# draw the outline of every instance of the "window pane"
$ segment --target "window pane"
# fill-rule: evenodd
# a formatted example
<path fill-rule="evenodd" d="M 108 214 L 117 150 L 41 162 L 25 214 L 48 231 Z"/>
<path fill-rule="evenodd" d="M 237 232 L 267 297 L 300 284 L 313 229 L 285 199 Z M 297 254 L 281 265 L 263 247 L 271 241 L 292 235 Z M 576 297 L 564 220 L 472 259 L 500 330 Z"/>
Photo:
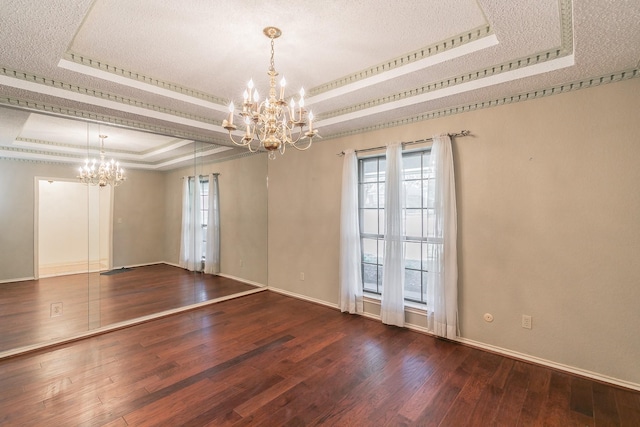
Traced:
<path fill-rule="evenodd" d="M 379 233 L 382 235 L 384 235 L 385 231 L 385 211 L 384 209 L 380 209 L 378 210 L 379 218 Z"/>
<path fill-rule="evenodd" d="M 427 290 L 429 277 L 429 273 L 423 272 L 422 273 L 422 295 L 421 302 L 427 303 Z"/>
<path fill-rule="evenodd" d="M 405 242 L 405 268 L 409 268 L 418 270 L 421 269 L 421 243 L 417 242 Z"/>
<path fill-rule="evenodd" d="M 405 209 L 405 235 L 413 237 L 422 237 L 422 209 Z"/>
<path fill-rule="evenodd" d="M 366 159 L 360 160 L 361 164 L 360 173 L 360 182 L 374 182 L 378 180 L 378 161 L 377 157 L 372 159 Z"/>
<path fill-rule="evenodd" d="M 385 181 L 386 173 L 386 157 L 383 156 L 379 158 L 378 167 L 379 175 L 378 180 L 381 181 Z"/>
<path fill-rule="evenodd" d="M 378 263 L 378 255 L 377 240 L 373 239 L 363 238 L 362 241 L 362 258 L 363 262 L 375 264 Z"/>
<path fill-rule="evenodd" d="M 361 185 L 361 190 L 360 194 L 361 200 L 361 208 L 378 208 L 378 184 L 373 184 L 365 184 Z"/>
<path fill-rule="evenodd" d="M 425 234 L 424 237 L 437 237 L 435 233 L 436 230 L 435 213 L 434 209 L 423 209 L 423 229 Z"/>
<path fill-rule="evenodd" d="M 378 209 L 361 209 L 361 222 L 362 232 L 366 234 L 379 234 L 378 223 Z"/>
<path fill-rule="evenodd" d="M 405 269 L 405 299 L 410 299 L 420 301 L 421 293 L 421 271 L 411 270 Z"/>
<path fill-rule="evenodd" d="M 378 292 L 381 293 L 382 293 L 383 286 L 382 285 L 383 272 L 384 268 L 383 266 L 378 266 Z"/>
<path fill-rule="evenodd" d="M 402 156 L 403 164 L 403 180 L 414 179 L 421 179 L 421 153 L 416 153 L 414 154 L 406 154 Z"/>
<path fill-rule="evenodd" d="M 377 292 L 377 285 L 378 281 L 377 274 L 377 266 L 369 264 L 363 264 L 363 277 L 364 291 Z"/>
<path fill-rule="evenodd" d="M 434 182 L 433 178 L 428 180 L 424 180 L 423 182 L 422 195 L 422 199 L 423 207 L 427 207 L 434 208 L 434 199 L 435 193 Z"/>
<path fill-rule="evenodd" d="M 439 263 L 439 255 L 442 249 L 442 245 L 437 243 L 423 243 L 422 258 L 422 270 L 431 272 L 435 272 Z"/>
<path fill-rule="evenodd" d="M 422 158 L 422 167 L 423 179 L 429 179 L 433 178 L 433 170 L 430 165 L 430 151 L 428 151 L 423 153 Z"/>
<path fill-rule="evenodd" d="M 385 183 L 383 182 L 379 184 L 378 185 L 378 203 L 379 203 L 378 207 L 383 208 L 385 203 Z"/>
<path fill-rule="evenodd" d="M 421 180 L 414 180 L 412 181 L 403 181 L 405 200 L 405 208 L 420 208 L 422 205 L 422 195 Z"/>

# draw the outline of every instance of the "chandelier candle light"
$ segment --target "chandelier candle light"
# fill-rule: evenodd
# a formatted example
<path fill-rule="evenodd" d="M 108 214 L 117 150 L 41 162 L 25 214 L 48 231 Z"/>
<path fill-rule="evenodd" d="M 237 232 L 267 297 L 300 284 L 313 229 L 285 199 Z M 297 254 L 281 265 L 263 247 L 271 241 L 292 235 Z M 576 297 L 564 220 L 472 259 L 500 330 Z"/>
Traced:
<path fill-rule="evenodd" d="M 124 171 L 117 162 L 113 158 L 110 162 L 105 161 L 104 140 L 107 136 L 100 133 L 99 137 L 101 141 L 100 154 L 100 162 L 97 166 L 94 158 L 91 164 L 86 158 L 84 167 L 79 168 L 80 173 L 77 177 L 81 183 L 103 187 L 109 185 L 115 187 L 123 183 L 126 179 Z"/>
<path fill-rule="evenodd" d="M 289 104 L 284 100 L 286 81 L 284 77 L 280 80 L 280 89 L 278 97 L 276 90 L 276 78 L 278 74 L 274 66 L 274 40 L 282 35 L 281 30 L 275 27 L 268 27 L 263 30 L 265 35 L 271 39 L 271 58 L 268 73 L 270 81 L 268 98 L 259 104 L 259 95 L 254 86 L 253 80 L 250 80 L 243 95 L 242 110 L 239 114 L 245 126 L 245 134 L 238 143 L 232 134 L 237 128 L 233 123 L 235 107 L 232 101 L 229 106 L 229 117 L 223 121 L 222 126 L 228 131 L 231 141 L 236 145 L 246 147 L 252 152 L 256 152 L 262 148 L 269 152 L 269 158 L 274 160 L 276 151 L 284 154 L 287 144 L 299 150 L 307 150 L 311 146 L 313 137 L 317 135 L 317 130 L 313 128 L 313 113 L 304 109 L 304 89 L 300 90 L 298 104 L 292 97 Z M 297 145 L 301 140 L 308 138 L 307 144 Z M 307 124 L 308 118 L 308 128 L 305 133 L 304 128 Z M 293 131 L 299 127 L 297 134 Z"/>

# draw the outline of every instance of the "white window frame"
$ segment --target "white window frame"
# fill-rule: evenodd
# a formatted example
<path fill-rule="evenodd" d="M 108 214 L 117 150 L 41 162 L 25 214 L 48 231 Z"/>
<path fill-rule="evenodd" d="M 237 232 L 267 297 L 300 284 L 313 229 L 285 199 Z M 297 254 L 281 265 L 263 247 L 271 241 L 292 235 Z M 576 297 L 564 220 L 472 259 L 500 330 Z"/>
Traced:
<path fill-rule="evenodd" d="M 428 235 L 433 235 L 434 216 L 433 211 L 433 172 L 430 167 L 430 158 L 431 150 L 429 148 L 403 152 L 403 184 L 405 191 L 405 199 L 403 203 L 403 212 L 405 256 L 405 301 L 426 306 L 426 289 L 428 277 L 427 262 L 431 245 L 441 243 Z M 364 294 L 377 298 L 382 292 L 382 274 L 384 254 L 384 202 L 386 159 L 385 154 L 358 158 L 358 180 L 362 287 Z M 419 164 L 419 168 L 411 167 L 412 163 Z M 365 164 L 369 166 L 365 172 Z M 370 280 L 373 275 L 375 281 Z M 375 163 L 375 168 L 370 167 Z"/>

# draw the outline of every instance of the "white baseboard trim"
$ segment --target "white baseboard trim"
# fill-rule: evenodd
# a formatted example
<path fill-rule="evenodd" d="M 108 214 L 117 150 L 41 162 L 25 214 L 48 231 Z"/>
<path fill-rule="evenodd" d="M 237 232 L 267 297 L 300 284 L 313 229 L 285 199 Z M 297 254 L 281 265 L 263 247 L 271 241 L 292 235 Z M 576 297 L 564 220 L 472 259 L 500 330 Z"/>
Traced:
<path fill-rule="evenodd" d="M 179 264 L 165 261 L 163 261 L 160 263 L 166 264 L 170 266 L 181 268 Z"/>
<path fill-rule="evenodd" d="M 633 390 L 640 391 L 640 384 L 627 381 L 601 374 L 552 361 L 511 350 L 476 341 L 462 337 L 457 337 L 454 341 L 474 348 L 499 354 L 508 357 L 543 366 L 610 384 Z M 329 303 L 302 295 L 269 286 L 269 290 L 299 299 L 338 309 L 338 305 Z M 419 332 L 436 337 L 430 330 L 422 326 L 406 323 L 405 328 Z M 374 320 L 381 321 L 380 315 L 365 312 L 356 314 Z M 368 301 L 375 304 L 377 300 L 373 299 Z M 404 311 L 419 311 L 412 308 Z"/>
<path fill-rule="evenodd" d="M 115 270 L 125 268 L 132 268 L 148 266 L 160 264 L 165 264 L 174 265 L 163 261 L 157 261 L 155 262 L 150 262 L 146 263 L 134 264 L 118 266 L 113 266 L 112 270 Z M 178 264 L 174 266 L 178 267 Z"/>
<path fill-rule="evenodd" d="M 313 298 L 300 294 L 289 291 L 282 289 L 269 286 L 268 290 L 284 295 L 292 297 L 298 299 L 322 305 L 331 308 L 335 309 L 339 309 L 339 306 L 336 304 L 329 303 L 323 300 Z"/>
<path fill-rule="evenodd" d="M 634 383 L 594 372 L 552 361 L 534 356 L 476 341 L 461 337 L 459 337 L 455 341 L 480 349 L 496 353 L 517 359 L 525 361 L 585 377 L 598 381 L 603 382 L 638 391 L 640 391 L 640 384 Z"/>
<path fill-rule="evenodd" d="M 263 284 L 238 277 L 226 274 L 220 273 L 218 273 L 218 277 L 219 276 L 230 279 L 245 283 L 251 285 L 263 288 L 266 288 L 267 286 Z"/>
<path fill-rule="evenodd" d="M 0 280 L 0 284 L 4 283 L 8 283 L 26 281 L 35 280 L 35 277 L 22 277 L 24 278 L 6 279 Z"/>

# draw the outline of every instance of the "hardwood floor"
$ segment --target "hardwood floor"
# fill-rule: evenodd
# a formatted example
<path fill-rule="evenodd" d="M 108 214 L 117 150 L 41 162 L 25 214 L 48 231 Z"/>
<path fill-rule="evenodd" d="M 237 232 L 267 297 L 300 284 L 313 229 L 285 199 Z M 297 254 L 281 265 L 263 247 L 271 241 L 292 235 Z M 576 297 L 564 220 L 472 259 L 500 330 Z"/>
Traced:
<path fill-rule="evenodd" d="M 625 390 L 395 327 L 267 291 L 219 303 L 31 354 L 0 361 L 0 424 L 4 426 L 147 426 L 211 426 L 226 425 L 297 426 L 320 425 L 353 426 L 529 426 L 640 426 L 640 393 Z"/>
<path fill-rule="evenodd" d="M 98 273 L 69 275 L 35 280 L 0 284 L 0 352 L 20 347 L 64 338 L 96 328 L 249 290 L 256 287 L 223 277 L 190 272 L 184 269 L 164 264 L 156 264 L 132 269 L 112 275 L 102 275 Z M 52 316 L 51 304 L 62 303 L 62 316 Z"/>

